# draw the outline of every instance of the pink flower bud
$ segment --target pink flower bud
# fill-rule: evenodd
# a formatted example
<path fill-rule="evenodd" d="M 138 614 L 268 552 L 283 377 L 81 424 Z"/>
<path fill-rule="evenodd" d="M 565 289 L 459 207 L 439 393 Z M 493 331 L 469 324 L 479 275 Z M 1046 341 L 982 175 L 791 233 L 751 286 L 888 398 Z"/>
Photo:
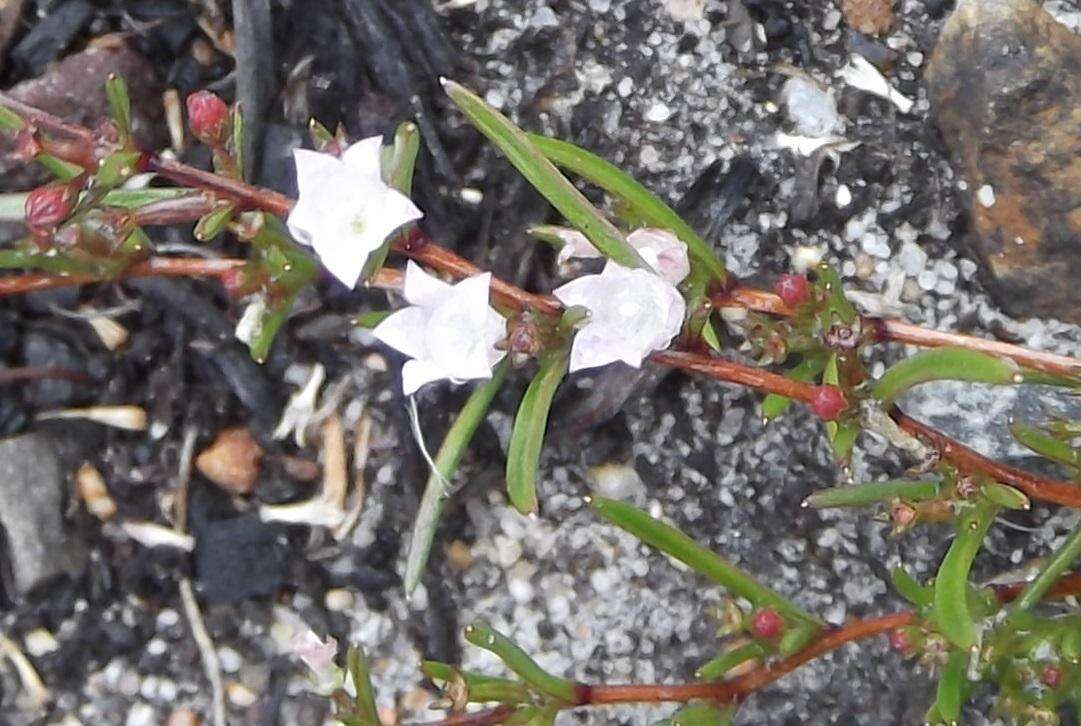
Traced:
<path fill-rule="evenodd" d="M 790 307 L 795 307 L 807 301 L 810 297 L 810 293 L 808 281 L 805 276 L 794 274 L 787 274 L 780 277 L 774 284 L 774 292 Z"/>
<path fill-rule="evenodd" d="M 28 194 L 24 207 L 25 224 L 32 229 L 45 229 L 55 227 L 66 219 L 73 209 L 76 199 L 76 195 L 73 189 L 68 185 L 50 185 L 36 188 Z"/>
<path fill-rule="evenodd" d="M 223 143 L 229 120 L 229 107 L 216 95 L 206 90 L 202 90 L 191 94 L 186 99 L 189 127 L 193 135 L 205 144 L 216 145 Z"/>
<path fill-rule="evenodd" d="M 826 421 L 835 421 L 847 405 L 844 394 L 838 387 L 830 385 L 821 385 L 813 388 L 810 405 L 815 414 Z"/>
<path fill-rule="evenodd" d="M 781 632 L 783 625 L 783 621 L 776 611 L 770 608 L 766 608 L 755 612 L 752 617 L 751 622 L 751 631 L 758 638 L 766 640 L 770 640 L 776 637 Z"/>
<path fill-rule="evenodd" d="M 1042 671 L 1041 678 L 1044 684 L 1051 688 L 1056 688 L 1062 683 L 1062 673 L 1061 669 L 1053 665 L 1046 665 Z"/>

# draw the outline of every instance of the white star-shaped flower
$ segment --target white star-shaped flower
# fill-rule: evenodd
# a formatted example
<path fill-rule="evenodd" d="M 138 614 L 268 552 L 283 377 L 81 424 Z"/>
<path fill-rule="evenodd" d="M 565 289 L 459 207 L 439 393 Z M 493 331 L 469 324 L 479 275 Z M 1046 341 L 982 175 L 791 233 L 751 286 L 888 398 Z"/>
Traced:
<path fill-rule="evenodd" d="M 452 286 L 428 274 L 410 260 L 406 269 L 403 294 L 410 306 L 392 314 L 372 331 L 376 338 L 413 359 L 405 363 L 402 373 L 404 394 L 410 395 L 429 382 L 445 379 L 455 382 L 492 377 L 492 367 L 506 355 L 494 346 L 506 336 L 506 320 L 489 305 L 490 272 L 468 278 Z"/>
<path fill-rule="evenodd" d="M 293 634 L 291 645 L 292 653 L 306 664 L 311 672 L 315 692 L 329 694 L 338 689 L 343 683 L 344 671 L 335 664 L 337 653 L 337 641 L 329 635 L 325 641 L 321 639 L 308 627 Z"/>
<path fill-rule="evenodd" d="M 388 236 L 404 224 L 421 218 L 423 214 L 408 197 L 386 184 L 382 177 L 381 157 L 382 139 L 377 136 L 362 140 L 348 147 L 339 158 L 329 154 L 299 149 L 294 151 L 299 193 L 298 200 L 287 220 L 288 229 L 297 240 L 314 248 L 327 270 L 347 286 L 354 287 L 370 254 L 381 246 Z"/>
<path fill-rule="evenodd" d="M 642 228 L 631 232 L 627 237 L 628 243 L 637 250 L 642 259 L 658 273 L 672 284 L 678 284 L 690 273 L 690 266 L 686 244 L 670 231 L 652 228 Z M 561 266 L 573 258 L 599 258 L 603 255 L 592 245 L 584 234 L 575 230 L 566 229 L 556 233 L 566 243 L 560 250 L 557 261 Z"/>
<path fill-rule="evenodd" d="M 684 299 L 672 284 L 656 274 L 644 269 L 630 269 L 609 261 L 601 274 L 584 276 L 555 289 L 553 293 L 565 306 L 582 306 L 588 310 L 590 318 L 574 338 L 569 366 L 570 372 L 601 366 L 620 361 L 637 368 L 649 353 L 666 348 L 681 329 L 686 308 Z"/>

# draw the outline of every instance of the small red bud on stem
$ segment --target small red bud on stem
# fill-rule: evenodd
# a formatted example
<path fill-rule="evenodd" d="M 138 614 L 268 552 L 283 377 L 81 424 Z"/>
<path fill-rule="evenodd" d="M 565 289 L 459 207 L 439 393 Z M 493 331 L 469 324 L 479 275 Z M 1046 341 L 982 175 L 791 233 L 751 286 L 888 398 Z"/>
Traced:
<path fill-rule="evenodd" d="M 193 135 L 205 144 L 212 146 L 218 146 L 224 143 L 229 120 L 229 110 L 227 105 L 216 95 L 208 91 L 202 90 L 189 95 L 186 100 L 189 127 Z"/>
<path fill-rule="evenodd" d="M 60 185 L 52 184 L 34 189 L 28 194 L 24 206 L 24 217 L 26 225 L 33 230 L 42 230 L 54 228 L 66 219 L 74 207 L 77 197 L 75 189 L 69 184 Z"/>
<path fill-rule="evenodd" d="M 783 627 L 783 621 L 777 612 L 769 607 L 755 612 L 752 616 L 751 623 L 751 630 L 755 637 L 765 640 L 771 640 L 777 637 L 780 633 Z"/>
<path fill-rule="evenodd" d="M 1041 679 L 1044 684 L 1051 688 L 1057 688 L 1062 683 L 1062 673 L 1061 669 L 1053 665 L 1046 665 L 1043 670 L 1041 675 Z"/>
<path fill-rule="evenodd" d="M 826 421 L 836 420 L 847 405 L 844 394 L 838 387 L 830 385 L 820 385 L 813 388 L 810 404 L 815 414 Z"/>
<path fill-rule="evenodd" d="M 774 292 L 790 307 L 795 307 L 810 299 L 810 293 L 809 284 L 805 276 L 795 274 L 782 275 L 774 284 Z"/>

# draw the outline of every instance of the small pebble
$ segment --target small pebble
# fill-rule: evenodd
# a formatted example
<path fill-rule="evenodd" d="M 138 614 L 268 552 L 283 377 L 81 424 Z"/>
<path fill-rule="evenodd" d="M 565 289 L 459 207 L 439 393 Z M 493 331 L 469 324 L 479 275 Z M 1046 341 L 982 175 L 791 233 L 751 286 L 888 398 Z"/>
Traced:
<path fill-rule="evenodd" d="M 992 186 L 988 184 L 983 184 L 978 190 L 976 195 L 979 202 L 983 207 L 988 208 L 994 206 L 996 199 L 994 190 Z"/>
<path fill-rule="evenodd" d="M 335 588 L 327 591 L 325 595 L 325 605 L 327 609 L 333 612 L 345 612 L 350 610 L 354 607 L 355 599 L 353 593 L 348 590 L 340 588 Z"/>
<path fill-rule="evenodd" d="M 243 660 L 240 654 L 235 650 L 226 646 L 218 648 L 218 656 L 221 669 L 227 673 L 234 673 L 238 672 L 243 664 Z"/>
<path fill-rule="evenodd" d="M 248 494 L 254 489 L 259 477 L 260 465 L 265 452 L 246 428 L 237 427 L 223 430 L 211 445 L 200 453 L 196 460 L 196 467 L 205 477 L 231 494 Z"/>
<path fill-rule="evenodd" d="M 244 685 L 235 681 L 231 681 L 226 687 L 226 694 L 229 702 L 237 708 L 248 708 L 255 704 L 259 697 L 252 691 Z"/>
<path fill-rule="evenodd" d="M 654 123 L 662 123 L 668 120 L 673 115 L 671 110 L 665 103 L 656 102 L 648 109 L 643 116 L 644 120 Z"/>
<path fill-rule="evenodd" d="M 24 637 L 24 643 L 27 655 L 33 658 L 39 658 L 49 653 L 54 652 L 59 649 L 59 645 L 53 634 L 45 628 L 37 628 L 27 633 Z"/>

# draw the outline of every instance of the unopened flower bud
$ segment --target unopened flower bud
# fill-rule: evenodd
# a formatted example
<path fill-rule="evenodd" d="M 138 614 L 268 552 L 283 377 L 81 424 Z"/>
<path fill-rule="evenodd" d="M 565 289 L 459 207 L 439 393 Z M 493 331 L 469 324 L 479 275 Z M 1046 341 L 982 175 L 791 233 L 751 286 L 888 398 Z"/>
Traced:
<path fill-rule="evenodd" d="M 1062 672 L 1060 668 L 1049 664 L 1044 667 L 1041 675 L 1041 679 L 1045 685 L 1051 688 L 1056 688 L 1062 683 Z"/>
<path fill-rule="evenodd" d="M 853 327 L 846 325 L 834 325 L 825 333 L 825 343 L 832 349 L 842 351 L 847 351 L 856 348 L 859 342 L 859 337 Z"/>
<path fill-rule="evenodd" d="M 216 95 L 204 89 L 191 94 L 186 99 L 189 127 L 193 135 L 205 144 L 216 145 L 223 143 L 229 119 L 229 107 Z"/>
<path fill-rule="evenodd" d="M 781 632 L 783 625 L 783 621 L 777 612 L 769 607 L 755 612 L 752 616 L 751 623 L 751 631 L 758 638 L 766 640 L 770 640 L 776 637 Z"/>
<path fill-rule="evenodd" d="M 796 274 L 787 274 L 780 277 L 774 284 L 774 292 L 790 307 L 795 307 L 807 301 L 810 297 L 809 285 L 805 276 Z"/>
<path fill-rule="evenodd" d="M 73 209 L 76 199 L 75 191 L 68 185 L 48 185 L 32 190 L 27 196 L 24 207 L 25 224 L 32 229 L 45 229 L 55 227 L 66 219 Z"/>
<path fill-rule="evenodd" d="M 913 507 L 906 503 L 901 501 L 897 501 L 890 507 L 890 519 L 893 525 L 893 531 L 896 533 L 904 531 L 913 525 L 917 517 L 917 512 Z"/>
<path fill-rule="evenodd" d="M 891 631 L 889 637 L 889 641 L 892 648 L 905 658 L 913 652 L 913 646 L 908 633 L 905 629 L 901 628 Z"/>
<path fill-rule="evenodd" d="M 826 421 L 835 421 L 847 405 L 844 394 L 838 387 L 830 385 L 820 385 L 813 388 L 810 404 L 815 414 Z"/>

